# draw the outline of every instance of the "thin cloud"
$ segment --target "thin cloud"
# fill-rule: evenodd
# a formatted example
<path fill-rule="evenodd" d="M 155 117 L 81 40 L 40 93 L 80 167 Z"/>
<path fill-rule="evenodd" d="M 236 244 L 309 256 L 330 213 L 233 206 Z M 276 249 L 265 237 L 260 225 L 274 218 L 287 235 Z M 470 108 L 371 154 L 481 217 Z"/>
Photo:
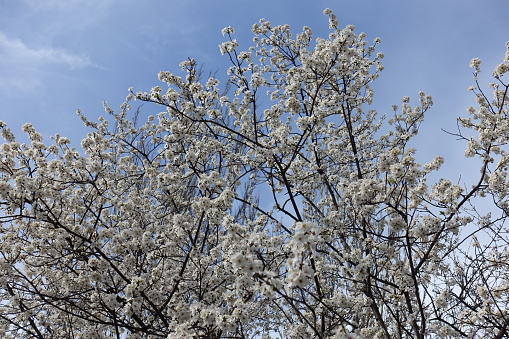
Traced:
<path fill-rule="evenodd" d="M 59 63 L 67 64 L 72 69 L 84 68 L 93 64 L 88 56 L 81 56 L 70 53 L 62 49 L 56 48 L 32 48 L 20 40 L 10 38 L 1 32 L 0 33 L 0 54 L 4 59 L 4 63 L 9 61 L 16 64 L 23 63 L 35 64 L 46 63 Z"/>

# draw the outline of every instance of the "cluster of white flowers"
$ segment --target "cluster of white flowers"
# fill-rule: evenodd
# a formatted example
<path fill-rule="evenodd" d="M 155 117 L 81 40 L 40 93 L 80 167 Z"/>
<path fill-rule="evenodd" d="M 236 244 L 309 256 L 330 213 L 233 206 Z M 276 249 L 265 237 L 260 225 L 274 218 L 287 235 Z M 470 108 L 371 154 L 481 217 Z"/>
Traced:
<path fill-rule="evenodd" d="M 234 38 L 232 40 L 224 42 L 221 44 L 219 46 L 221 54 L 225 54 L 233 52 L 235 49 L 235 48 L 239 46 L 239 45 Z"/>
<path fill-rule="evenodd" d="M 194 58 L 181 62 L 181 76 L 165 71 L 158 74 L 162 84 L 143 92 L 131 92 L 117 114 L 104 103 L 108 117 L 93 123 L 77 112 L 91 131 L 76 149 L 68 138 L 56 135 L 48 145 L 30 123 L 21 127 L 30 142 L 18 143 L 10 129 L 0 121 L 4 143 L 0 147 L 0 238 L 0 333 L 13 336 L 67 337 L 76 327 L 84 337 L 124 336 L 128 338 L 155 337 L 269 337 L 281 332 L 281 337 L 359 338 L 409 336 L 457 337 L 495 333 L 492 326 L 506 318 L 509 253 L 504 222 L 509 215 L 509 152 L 508 85 L 502 81 L 508 71 L 509 51 L 494 73 L 493 98 L 489 100 L 480 88 L 473 88 L 479 108 L 469 108 L 470 117 L 461 119 L 461 126 L 477 133 L 476 137 L 460 137 L 467 142 L 466 156 L 480 159 L 481 176 L 473 188 L 447 179 L 434 180 L 429 173 L 439 170 L 444 161 L 439 155 L 422 166 L 416 160 L 417 150 L 410 146 L 433 99 L 420 91 L 418 106 L 410 106 L 410 97 L 403 97 L 400 106 L 394 105 L 388 122 L 370 107 L 375 95 L 370 85 L 383 69 L 384 54 L 375 50 L 380 38 L 370 44 L 350 24 L 341 29 L 332 10 L 325 9 L 331 31 L 328 37 L 314 39 L 309 27 L 294 35 L 288 25 L 275 26 L 263 19 L 253 26 L 254 46 L 242 51 L 231 26 L 221 30 L 227 40 L 218 47 L 232 62 L 226 87 L 214 76 L 203 80 Z M 129 117 L 132 100 L 149 101 L 167 109 L 138 123 Z M 492 196 L 496 212 L 492 217 L 471 206 L 484 195 Z M 480 59 L 472 59 L 471 66 L 480 73 Z"/>
<path fill-rule="evenodd" d="M 478 75 L 481 71 L 480 68 L 481 60 L 477 58 L 473 58 L 470 62 L 470 67 L 475 69 L 475 77 L 477 77 L 477 73 Z"/>
<path fill-rule="evenodd" d="M 240 253 L 235 253 L 231 258 L 232 264 L 234 269 L 240 271 L 245 274 L 249 276 L 253 276 L 253 274 L 257 273 L 261 270 L 261 266 L 259 262 L 250 256 Z"/>
<path fill-rule="evenodd" d="M 286 262 L 287 274 L 286 280 L 288 288 L 304 288 L 309 284 L 315 273 L 309 261 L 310 259 L 309 254 L 314 252 L 316 248 L 316 244 L 319 238 L 319 229 L 317 224 L 312 222 L 296 222 L 292 228 L 294 232 L 291 239 L 288 243 L 288 248 L 292 255 Z"/>

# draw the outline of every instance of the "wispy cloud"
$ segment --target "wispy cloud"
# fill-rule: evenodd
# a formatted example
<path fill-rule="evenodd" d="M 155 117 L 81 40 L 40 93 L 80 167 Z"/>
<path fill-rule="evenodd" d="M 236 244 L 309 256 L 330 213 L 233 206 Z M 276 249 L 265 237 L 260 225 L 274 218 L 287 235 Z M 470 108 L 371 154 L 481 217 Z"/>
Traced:
<path fill-rule="evenodd" d="M 47 63 L 60 63 L 67 64 L 71 69 L 84 68 L 93 64 L 88 56 L 82 56 L 70 53 L 63 49 L 49 47 L 41 48 L 33 48 L 27 45 L 21 40 L 11 38 L 0 32 L 0 55 L 4 60 L 4 64 L 12 62 L 17 64 L 24 63 L 36 64 Z"/>

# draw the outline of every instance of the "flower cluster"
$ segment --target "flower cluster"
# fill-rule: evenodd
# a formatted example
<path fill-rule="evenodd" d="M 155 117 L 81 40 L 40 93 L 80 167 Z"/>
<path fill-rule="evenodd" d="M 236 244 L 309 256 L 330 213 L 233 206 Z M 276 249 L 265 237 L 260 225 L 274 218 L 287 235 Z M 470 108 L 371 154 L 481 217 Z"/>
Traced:
<path fill-rule="evenodd" d="M 480 174 L 472 186 L 453 178 L 434 179 L 445 160 L 439 156 L 424 164 L 418 164 L 413 139 L 433 101 L 420 91 L 416 107 L 406 95 L 393 109 L 389 121 L 373 110 L 374 92 L 370 86 L 380 75 L 384 54 L 376 51 L 380 38 L 370 43 L 350 25 L 341 28 L 332 10 L 325 9 L 331 33 L 325 38 L 314 38 L 309 26 L 294 35 L 288 25 L 274 25 L 263 19 L 253 26 L 254 45 L 242 51 L 231 26 L 221 30 L 227 40 L 218 47 L 231 61 L 225 86 L 216 77 L 203 78 L 194 58 L 180 63 L 181 75 L 165 71 L 159 73 L 160 84 L 140 93 L 130 90 L 118 113 L 103 103 L 108 117 L 94 122 L 77 112 L 91 132 L 75 147 L 72 140 L 56 134 L 48 144 L 30 123 L 21 127 L 29 141 L 21 144 L 4 122 L 0 122 L 4 142 L 0 147 L 0 336 L 10 337 L 98 337 L 235 338 L 282 337 L 288 338 L 461 337 L 503 336 L 509 307 L 507 231 L 504 223 L 509 215 L 509 150 L 509 87 L 503 80 L 508 71 L 509 51 L 494 71 L 493 98 L 488 98 L 480 88 L 473 88 L 478 108 L 469 108 L 470 117 L 460 119 L 460 125 L 477 135 L 465 137 L 461 130 L 457 136 L 467 142 L 466 156 L 479 160 Z M 133 100 L 153 103 L 165 109 L 156 115 L 130 114 Z M 478 75 L 481 61 L 474 58 L 470 64 Z"/>

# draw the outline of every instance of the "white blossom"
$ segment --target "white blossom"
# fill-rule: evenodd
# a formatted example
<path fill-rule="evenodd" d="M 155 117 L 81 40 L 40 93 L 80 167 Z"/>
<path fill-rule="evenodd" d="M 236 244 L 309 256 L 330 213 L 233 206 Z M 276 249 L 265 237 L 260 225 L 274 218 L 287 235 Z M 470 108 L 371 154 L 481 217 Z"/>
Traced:
<path fill-rule="evenodd" d="M 446 179 L 440 167 L 450 165 L 439 155 L 420 163 L 414 140 L 433 100 L 421 91 L 415 106 L 408 95 L 389 109 L 387 120 L 373 109 L 375 93 L 370 84 L 379 78 L 384 54 L 375 50 L 381 39 L 370 42 L 350 24 L 341 30 L 332 9 L 324 10 L 331 32 L 324 38 L 315 38 L 308 26 L 295 34 L 288 25 L 274 25 L 263 19 L 252 26 L 253 45 L 242 51 L 231 26 L 221 30 L 227 40 L 218 47 L 231 63 L 224 82 L 213 76 L 203 79 L 196 59 L 180 62 L 181 77 L 165 70 L 157 74 L 160 84 L 136 93 L 132 88 L 117 113 L 104 103 L 106 116 L 90 122 L 79 110 L 78 115 L 91 132 L 79 142 L 57 134 L 48 142 L 29 122 L 21 127 L 27 142 L 18 142 L 10 128 L 0 121 L 4 143 L 0 145 L 0 337 L 75 337 L 268 338 L 278 332 L 285 338 L 489 337 L 503 334 L 497 324 L 506 324 L 509 289 L 509 251 L 507 244 L 509 141 L 507 66 L 509 53 L 495 69 L 490 98 L 477 82 L 471 89 L 476 104 L 467 109 L 468 116 L 459 118 L 456 137 L 466 143 L 465 155 L 479 170 L 478 177 L 464 178 L 462 170 Z M 160 113 L 151 115 L 131 112 L 132 99 L 157 104 Z M 475 78 L 480 71 L 481 60 L 471 60 Z"/>

